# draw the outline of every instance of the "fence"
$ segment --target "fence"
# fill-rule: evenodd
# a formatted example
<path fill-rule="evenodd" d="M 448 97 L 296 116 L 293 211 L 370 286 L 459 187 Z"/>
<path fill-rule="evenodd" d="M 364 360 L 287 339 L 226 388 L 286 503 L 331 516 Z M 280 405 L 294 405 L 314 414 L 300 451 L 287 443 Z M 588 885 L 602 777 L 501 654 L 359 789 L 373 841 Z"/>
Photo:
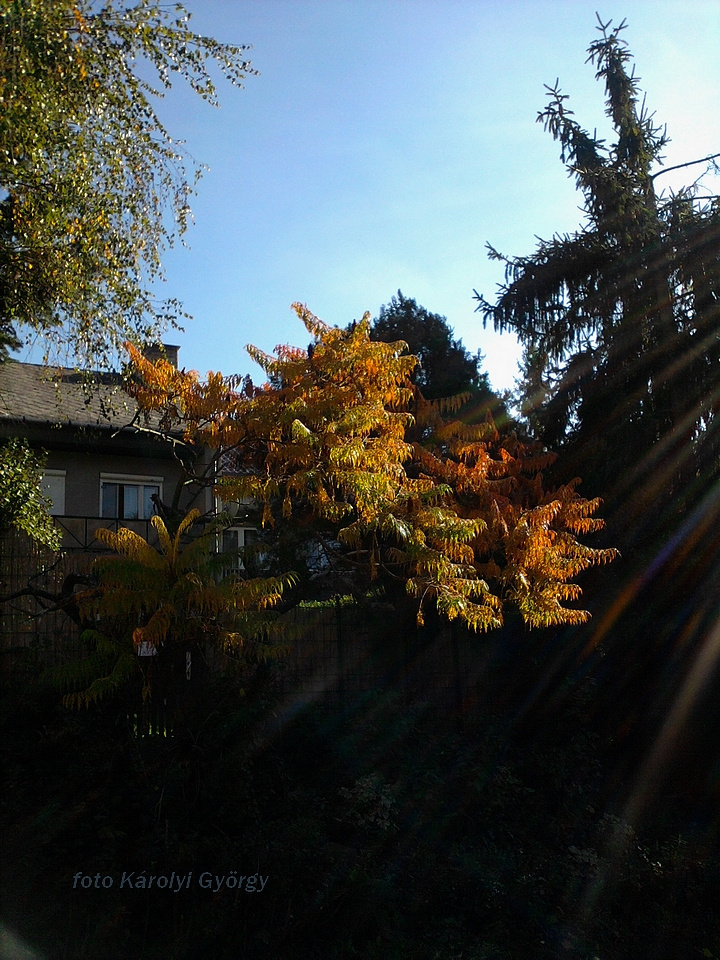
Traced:
<path fill-rule="evenodd" d="M 59 665 L 78 655 L 77 631 L 67 614 L 51 598 L 60 594 L 64 583 L 70 574 L 88 574 L 93 555 L 77 552 L 64 554 L 55 552 L 37 543 L 21 533 L 12 531 L 0 538 L 0 596 L 8 598 L 0 607 L 0 649 L 5 653 L 29 648 L 41 657 L 44 665 Z M 21 594 L 27 588 L 32 588 L 37 597 Z"/>
<path fill-rule="evenodd" d="M 462 715 L 469 707 L 489 656 L 488 649 L 477 636 L 458 626 L 438 621 L 426 628 L 417 628 L 407 609 L 400 613 L 389 605 L 368 609 L 335 601 L 333 606 L 296 608 L 287 615 L 293 637 L 290 654 L 280 667 L 279 684 L 283 693 L 299 702 L 341 702 L 377 690 L 392 690 L 403 693 L 408 700 L 430 701 L 439 711 Z"/>
<path fill-rule="evenodd" d="M 0 604 L 0 651 L 31 648 L 46 666 L 55 666 L 79 655 L 78 631 L 70 616 L 51 598 L 60 596 L 64 585 L 72 575 L 88 575 L 93 561 L 99 554 L 107 552 L 96 536 L 98 529 L 103 528 L 116 532 L 121 526 L 130 528 L 155 546 L 158 535 L 149 520 L 122 520 L 74 516 L 55 516 L 55 521 L 62 534 L 61 550 L 56 552 L 39 544 L 20 531 L 12 530 L 0 536 L 0 597 L 14 597 Z M 34 596 L 19 594 L 27 588 L 32 588 Z"/>
<path fill-rule="evenodd" d="M 407 613 L 401 618 L 393 607 L 360 608 L 339 599 L 327 605 L 297 607 L 285 614 L 290 650 L 287 658 L 273 669 L 272 681 L 279 694 L 300 704 L 318 701 L 337 702 L 380 689 L 394 689 L 413 699 L 432 701 L 439 710 L 463 714 L 484 668 L 483 644 L 478 637 L 453 625 L 436 623 L 433 627 L 417 629 Z M 0 542 L 0 596 L 18 592 L 29 583 L 46 596 L 58 595 L 69 574 L 87 574 L 100 547 L 93 534 L 98 525 L 110 526 L 113 522 L 82 518 L 63 518 L 66 543 L 78 545 L 58 554 L 40 546 L 21 534 L 6 535 Z M 26 648 L 33 650 L 43 666 L 58 666 L 83 655 L 76 625 L 58 605 L 41 598 L 41 609 L 33 597 L 21 596 L 0 605 L 0 648 L 5 652 Z M 223 669 L 223 656 L 215 657 L 211 669 Z"/>

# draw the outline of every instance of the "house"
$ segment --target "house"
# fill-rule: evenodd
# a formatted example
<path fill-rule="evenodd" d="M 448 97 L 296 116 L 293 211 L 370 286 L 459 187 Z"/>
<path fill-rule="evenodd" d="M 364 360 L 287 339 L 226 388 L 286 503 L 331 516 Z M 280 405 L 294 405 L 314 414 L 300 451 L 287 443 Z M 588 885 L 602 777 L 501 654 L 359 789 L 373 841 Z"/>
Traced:
<path fill-rule="evenodd" d="M 183 466 L 170 443 L 135 425 L 136 405 L 123 390 L 119 374 L 100 375 L 89 388 L 81 374 L 69 369 L 51 369 L 35 364 L 8 362 L 0 365 L 0 440 L 16 437 L 26 438 L 31 448 L 47 452 L 43 482 L 52 514 L 63 531 L 63 550 L 70 551 L 100 549 L 94 534 L 98 526 L 126 525 L 145 536 L 150 530 L 149 520 L 162 504 L 172 503 L 176 487 L 184 478 Z M 195 505 L 205 514 L 214 509 L 212 489 L 189 483 L 182 492 L 178 506 L 183 512 Z M 166 347 L 168 358 L 177 362 L 177 347 Z"/>
<path fill-rule="evenodd" d="M 94 557 L 105 549 L 95 536 L 98 528 L 128 527 L 153 543 L 157 539 L 151 521 L 153 514 L 169 510 L 178 491 L 177 513 L 182 515 L 195 506 L 208 517 L 221 507 L 209 484 L 189 482 L 176 444 L 153 433 L 157 422 L 139 417 L 136 404 L 123 389 L 120 374 L 97 375 L 90 387 L 82 375 L 71 369 L 10 361 L 0 364 L 0 442 L 15 437 L 24 438 L 33 449 L 46 453 L 43 484 L 51 513 L 62 532 L 62 558 L 15 532 L 0 541 L 0 596 L 14 593 L 30 580 L 48 593 L 58 593 L 67 575 L 87 573 Z M 24 645 L 39 632 L 59 636 L 66 627 L 64 619 L 47 615 L 38 620 L 30 598 L 2 605 L 2 646 Z M 224 533 L 222 548 L 244 547 L 254 534 L 240 514 L 238 523 Z M 177 347 L 166 345 L 148 354 L 151 360 L 162 354 L 177 366 Z M 202 470 L 214 470 L 214 451 L 202 451 L 195 465 Z"/>

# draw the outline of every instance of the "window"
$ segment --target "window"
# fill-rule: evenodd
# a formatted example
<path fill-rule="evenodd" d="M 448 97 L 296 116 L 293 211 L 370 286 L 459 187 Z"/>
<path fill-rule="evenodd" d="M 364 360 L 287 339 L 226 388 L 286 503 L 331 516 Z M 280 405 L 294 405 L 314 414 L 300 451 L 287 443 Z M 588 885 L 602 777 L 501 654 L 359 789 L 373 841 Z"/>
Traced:
<path fill-rule="evenodd" d="M 100 507 L 100 516 L 104 518 L 112 518 L 128 520 L 147 520 L 157 512 L 154 498 L 162 499 L 162 477 L 143 477 L 101 474 Z"/>
<path fill-rule="evenodd" d="M 256 528 L 246 527 L 231 527 L 223 530 L 222 535 L 221 551 L 230 555 L 224 572 L 241 571 L 245 569 L 241 553 L 243 549 L 258 540 L 258 533 Z"/>
<path fill-rule="evenodd" d="M 62 470 L 57 470 L 49 469 L 44 471 L 41 482 L 41 488 L 43 497 L 48 505 L 48 512 L 52 515 L 57 516 L 61 516 L 65 514 L 65 485 L 66 471 Z"/>

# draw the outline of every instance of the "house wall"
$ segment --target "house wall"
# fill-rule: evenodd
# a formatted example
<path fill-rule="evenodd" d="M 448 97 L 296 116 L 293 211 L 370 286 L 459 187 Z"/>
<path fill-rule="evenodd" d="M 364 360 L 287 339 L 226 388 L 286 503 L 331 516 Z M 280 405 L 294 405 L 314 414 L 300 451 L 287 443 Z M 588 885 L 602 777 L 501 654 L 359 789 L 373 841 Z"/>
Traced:
<path fill-rule="evenodd" d="M 57 451 L 49 450 L 46 463 L 46 470 L 65 470 L 65 504 L 64 515 L 86 517 L 100 517 L 100 490 L 101 474 L 113 474 L 140 477 L 155 477 L 162 480 L 161 497 L 166 504 L 172 501 L 176 485 L 182 474 L 181 466 L 173 460 L 125 455 L 117 456 L 92 450 L 82 451 Z M 192 504 L 204 512 L 212 508 L 212 492 L 205 489 Z M 180 504 L 181 508 L 189 507 L 195 488 L 184 493 Z"/>

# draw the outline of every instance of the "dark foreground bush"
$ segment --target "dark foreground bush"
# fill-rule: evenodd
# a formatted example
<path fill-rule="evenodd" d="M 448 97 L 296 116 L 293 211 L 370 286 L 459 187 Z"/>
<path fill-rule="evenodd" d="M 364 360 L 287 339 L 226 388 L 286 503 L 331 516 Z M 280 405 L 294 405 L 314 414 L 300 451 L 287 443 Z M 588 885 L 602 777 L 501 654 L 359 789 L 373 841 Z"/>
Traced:
<path fill-rule="evenodd" d="M 139 739 L 117 709 L 69 716 L 30 686 L 5 691 L 2 744 L 4 772 L 2 920 L 41 957 L 68 960 L 295 958 L 507 958 L 698 959 L 719 956 L 717 819 L 677 821 L 661 804 L 649 822 L 624 823 L 620 804 L 614 806 L 607 745 L 579 723 L 575 702 L 520 740 L 510 715 L 475 716 L 462 731 L 388 691 L 336 706 L 239 699 L 231 682 L 217 682 L 176 736 Z"/>

